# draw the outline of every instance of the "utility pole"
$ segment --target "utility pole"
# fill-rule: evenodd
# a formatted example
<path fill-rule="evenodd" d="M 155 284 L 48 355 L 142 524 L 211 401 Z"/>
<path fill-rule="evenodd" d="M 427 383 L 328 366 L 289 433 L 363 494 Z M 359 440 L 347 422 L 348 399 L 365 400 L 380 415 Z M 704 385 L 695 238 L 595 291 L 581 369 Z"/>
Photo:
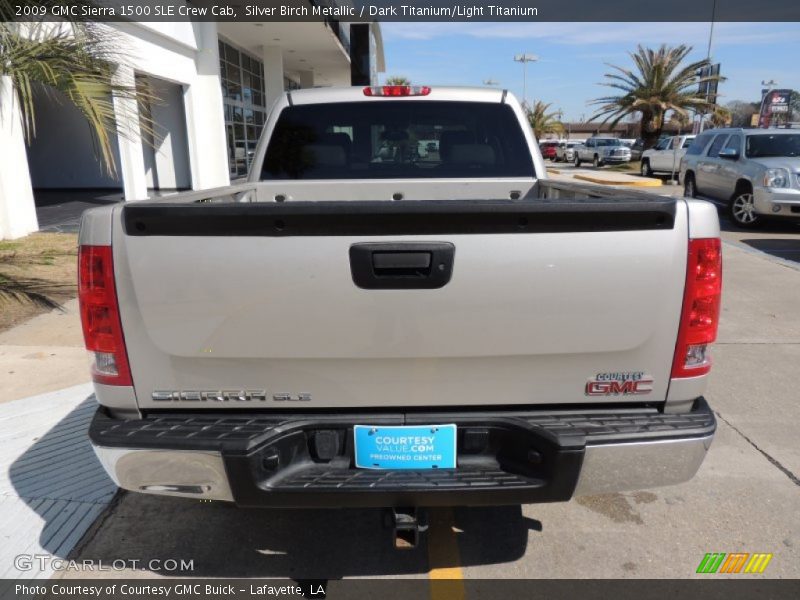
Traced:
<path fill-rule="evenodd" d="M 539 58 L 537 55 L 524 53 L 524 54 L 516 54 L 513 61 L 522 63 L 523 69 L 523 106 L 527 106 L 526 81 L 526 75 L 527 63 L 531 62 L 535 62 L 539 60 Z"/>

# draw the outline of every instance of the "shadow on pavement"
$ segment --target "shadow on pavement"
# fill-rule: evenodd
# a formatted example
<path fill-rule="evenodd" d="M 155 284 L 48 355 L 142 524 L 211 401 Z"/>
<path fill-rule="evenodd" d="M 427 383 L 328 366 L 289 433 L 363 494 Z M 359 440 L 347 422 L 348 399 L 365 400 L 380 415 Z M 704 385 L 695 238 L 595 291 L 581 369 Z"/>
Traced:
<path fill-rule="evenodd" d="M 110 502 L 117 489 L 105 472 L 91 447 L 86 432 L 97 405 L 94 396 L 89 396 L 42 436 L 38 438 L 15 459 L 9 468 L 8 477 L 15 492 L 29 508 L 36 512 L 43 522 L 38 542 L 40 548 L 57 557 L 65 557 Z M 36 435 L 37 425 L 30 415 L 23 414 L 15 420 L 21 438 Z M 20 550 L 30 545 L 32 540 L 25 539 L 34 524 L 20 523 L 25 531 L 19 531 Z"/>
<path fill-rule="evenodd" d="M 796 239 L 778 238 L 764 238 L 742 239 L 741 242 L 755 249 L 783 259 L 800 263 L 800 236 Z"/>
<path fill-rule="evenodd" d="M 390 530 L 383 526 L 383 509 L 294 510 L 290 509 L 240 509 L 226 503 L 208 502 L 125 493 L 101 525 L 71 558 L 109 563 L 119 559 L 145 561 L 153 558 L 193 560 L 193 570 L 169 573 L 170 576 L 315 579 L 333 580 L 353 576 L 395 576 L 427 573 L 429 569 L 510 562 L 524 555 L 530 529 L 541 530 L 541 523 L 523 517 L 520 506 L 456 509 L 454 527 L 461 558 L 440 559 L 429 565 L 428 535 L 415 550 L 394 550 Z"/>

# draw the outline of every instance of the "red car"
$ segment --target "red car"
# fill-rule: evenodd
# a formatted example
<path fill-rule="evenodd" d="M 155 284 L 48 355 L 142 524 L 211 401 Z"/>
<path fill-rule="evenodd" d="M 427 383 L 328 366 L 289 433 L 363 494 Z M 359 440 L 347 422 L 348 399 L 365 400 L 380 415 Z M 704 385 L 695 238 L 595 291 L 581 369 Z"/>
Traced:
<path fill-rule="evenodd" d="M 553 141 L 551 142 L 543 142 L 540 144 L 540 148 L 543 158 L 545 159 L 556 160 L 556 151 L 558 146 L 558 142 Z"/>

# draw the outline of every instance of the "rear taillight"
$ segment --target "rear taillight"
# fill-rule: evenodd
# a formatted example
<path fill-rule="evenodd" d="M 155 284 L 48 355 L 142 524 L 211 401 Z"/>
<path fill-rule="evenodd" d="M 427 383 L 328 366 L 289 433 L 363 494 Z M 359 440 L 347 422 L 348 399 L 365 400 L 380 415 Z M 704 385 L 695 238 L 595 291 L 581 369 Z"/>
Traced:
<path fill-rule="evenodd" d="M 710 344 L 715 341 L 719 322 L 722 276 L 721 242 L 719 238 L 689 240 L 686 280 L 684 298 L 677 343 L 673 363 L 672 378 L 694 377 L 708 373 L 711 367 Z"/>
<path fill-rule="evenodd" d="M 79 297 L 80 311 L 86 348 L 93 354 L 92 376 L 95 382 L 108 385 L 132 386 L 130 371 L 123 336 L 114 279 L 112 252 L 111 246 L 84 246 L 79 249 Z"/>
<path fill-rule="evenodd" d="M 362 90 L 365 96 L 385 96 L 392 97 L 415 96 L 426 96 L 430 94 L 431 90 L 430 86 L 389 85 L 377 86 L 366 87 Z"/>

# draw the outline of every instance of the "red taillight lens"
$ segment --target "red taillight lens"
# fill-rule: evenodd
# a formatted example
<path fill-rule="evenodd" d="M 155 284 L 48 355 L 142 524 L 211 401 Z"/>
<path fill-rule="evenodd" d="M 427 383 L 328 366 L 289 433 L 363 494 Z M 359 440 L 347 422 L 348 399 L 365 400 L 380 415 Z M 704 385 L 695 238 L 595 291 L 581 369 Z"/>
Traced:
<path fill-rule="evenodd" d="M 686 281 L 683 306 L 677 343 L 673 362 L 672 373 L 673 378 L 695 377 L 709 372 L 711 365 L 709 346 L 716 338 L 719 321 L 722 279 L 721 243 L 719 238 L 689 240 Z"/>
<path fill-rule="evenodd" d="M 79 252 L 79 297 L 80 311 L 86 348 L 93 353 L 94 361 L 92 368 L 93 380 L 101 384 L 127 386 L 132 385 L 129 366 L 124 342 L 114 281 L 112 251 L 110 246 L 81 246 Z"/>
<path fill-rule="evenodd" d="M 362 90 L 365 96 L 385 96 L 392 97 L 415 96 L 426 96 L 430 94 L 431 90 L 430 86 L 384 85 L 386 86 L 378 86 L 366 87 Z"/>

